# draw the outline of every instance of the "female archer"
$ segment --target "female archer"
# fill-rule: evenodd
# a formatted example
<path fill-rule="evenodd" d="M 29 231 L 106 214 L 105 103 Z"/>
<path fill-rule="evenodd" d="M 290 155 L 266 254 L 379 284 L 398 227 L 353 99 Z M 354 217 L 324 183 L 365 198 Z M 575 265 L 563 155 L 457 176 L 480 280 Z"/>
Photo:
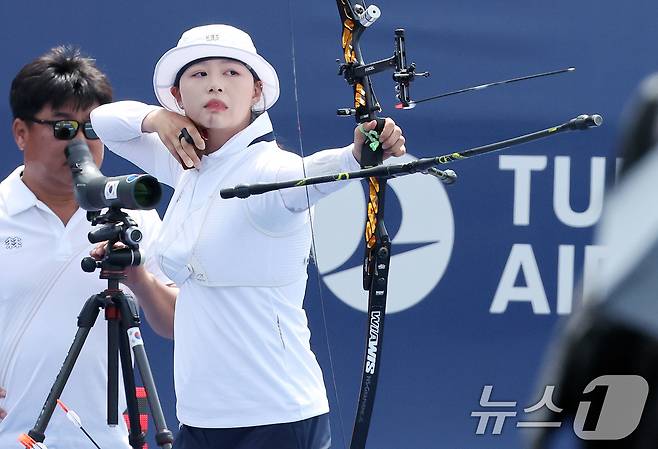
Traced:
<path fill-rule="evenodd" d="M 311 245 L 310 210 L 315 203 L 341 186 L 337 183 L 275 191 L 245 199 L 220 199 L 219 189 L 242 183 L 271 182 L 358 169 L 363 134 L 355 129 L 354 144 L 341 148 L 322 151 L 304 158 L 278 148 L 267 111 L 279 98 L 279 82 L 275 69 L 257 53 L 249 34 L 227 25 L 207 25 L 185 31 L 177 45 L 162 56 L 154 69 L 154 89 L 162 108 L 131 101 L 108 104 L 95 109 L 91 115 L 92 125 L 107 147 L 175 189 L 164 219 L 156 250 L 160 266 L 175 285 L 165 286 L 142 268 L 135 268 L 126 283 L 140 298 L 140 303 L 157 333 L 175 338 L 174 369 L 178 419 L 183 424 L 174 444 L 175 449 L 232 448 L 321 449 L 330 446 L 329 409 L 322 374 L 309 343 L 310 333 L 302 305 L 307 281 L 306 269 Z M 400 156 L 406 152 L 401 130 L 388 118 L 379 138 L 386 155 Z M 362 125 L 366 131 L 375 128 L 375 121 Z"/>

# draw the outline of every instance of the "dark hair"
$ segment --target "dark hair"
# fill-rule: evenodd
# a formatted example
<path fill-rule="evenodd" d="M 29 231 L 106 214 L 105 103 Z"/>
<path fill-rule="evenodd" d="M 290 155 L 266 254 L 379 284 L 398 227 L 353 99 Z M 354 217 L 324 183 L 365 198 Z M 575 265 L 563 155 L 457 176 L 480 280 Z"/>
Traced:
<path fill-rule="evenodd" d="M 112 88 L 105 74 L 96 67 L 95 60 L 81 55 L 80 49 L 70 46 L 57 46 L 23 67 L 12 81 L 10 92 L 10 104 L 14 118 L 31 118 L 47 105 L 57 108 L 70 103 L 76 109 L 87 109 L 95 103 L 104 104 L 112 102 Z"/>

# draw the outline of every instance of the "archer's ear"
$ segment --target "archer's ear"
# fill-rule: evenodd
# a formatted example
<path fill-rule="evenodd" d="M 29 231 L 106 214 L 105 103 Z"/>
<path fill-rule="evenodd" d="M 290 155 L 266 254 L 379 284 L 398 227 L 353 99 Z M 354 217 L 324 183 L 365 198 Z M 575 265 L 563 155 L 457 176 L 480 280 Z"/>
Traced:
<path fill-rule="evenodd" d="M 178 105 L 181 110 L 184 110 L 183 102 L 182 101 L 182 97 L 180 93 L 180 89 L 176 86 L 172 86 L 170 89 L 170 93 L 174 96 Z"/>
<path fill-rule="evenodd" d="M 17 145 L 21 151 L 24 151 L 25 146 L 29 135 L 30 129 L 27 123 L 23 120 L 19 118 L 15 118 L 12 124 L 12 131 L 14 139 Z"/>
<path fill-rule="evenodd" d="M 263 82 L 259 80 L 254 83 L 254 89 L 252 99 L 252 106 L 256 105 L 260 100 L 262 95 L 263 87 Z"/>

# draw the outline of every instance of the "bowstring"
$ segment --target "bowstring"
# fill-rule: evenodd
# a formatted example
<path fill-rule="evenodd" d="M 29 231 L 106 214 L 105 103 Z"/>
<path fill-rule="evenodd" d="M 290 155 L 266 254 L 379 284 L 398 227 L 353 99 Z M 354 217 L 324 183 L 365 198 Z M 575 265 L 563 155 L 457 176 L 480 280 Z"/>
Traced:
<path fill-rule="evenodd" d="M 337 408 L 340 427 L 340 433 L 343 443 L 343 447 L 347 448 L 341 405 L 338 392 L 333 359 L 327 322 L 325 303 L 324 299 L 321 276 L 317 259 L 317 254 L 314 229 L 313 216 L 311 210 L 310 199 L 308 191 L 309 186 L 305 186 L 306 197 L 307 201 L 307 210 L 311 232 L 311 253 L 313 264 L 315 265 L 317 276 L 317 283 L 320 301 L 322 318 L 332 381 Z M 288 0 L 291 41 L 291 52 L 294 93 L 296 115 L 298 136 L 298 143 L 302 159 L 303 178 L 307 177 L 305 166 L 303 159 L 305 156 L 303 145 L 300 108 L 296 66 L 296 54 L 294 24 L 294 18 L 292 4 L 292 0 Z"/>

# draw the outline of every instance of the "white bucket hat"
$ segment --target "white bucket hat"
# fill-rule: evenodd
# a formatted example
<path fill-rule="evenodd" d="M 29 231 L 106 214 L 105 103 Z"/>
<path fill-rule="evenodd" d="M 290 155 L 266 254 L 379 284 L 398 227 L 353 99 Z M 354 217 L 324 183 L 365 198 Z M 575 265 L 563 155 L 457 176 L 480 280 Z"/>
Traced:
<path fill-rule="evenodd" d="M 215 24 L 192 28 L 183 33 L 176 47 L 169 50 L 160 58 L 155 67 L 153 81 L 156 96 L 161 105 L 167 109 L 179 113 L 183 112 L 170 90 L 180 69 L 190 62 L 200 59 L 211 57 L 222 57 L 236 59 L 250 66 L 263 83 L 263 91 L 260 102 L 255 105 L 256 110 L 267 110 L 276 102 L 279 96 L 279 81 L 275 70 L 263 57 L 258 54 L 250 36 L 243 31 L 228 25 Z"/>

